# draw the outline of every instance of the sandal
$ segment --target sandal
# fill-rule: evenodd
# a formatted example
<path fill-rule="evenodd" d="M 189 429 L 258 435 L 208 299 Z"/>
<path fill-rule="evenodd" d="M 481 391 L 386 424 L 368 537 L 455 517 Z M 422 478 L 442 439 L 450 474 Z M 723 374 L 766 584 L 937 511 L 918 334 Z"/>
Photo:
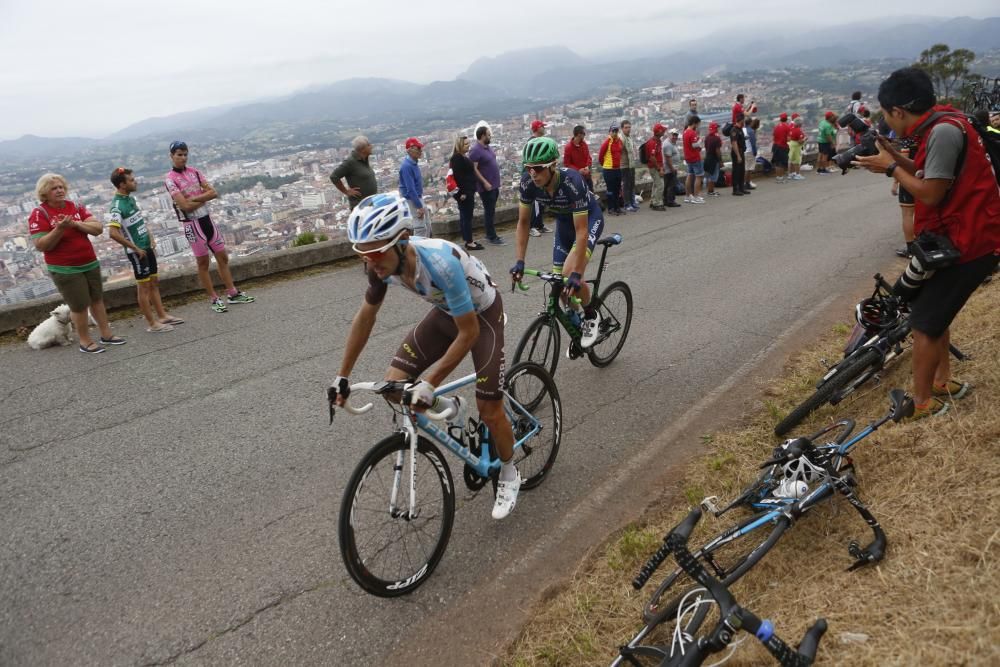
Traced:
<path fill-rule="evenodd" d="M 91 343 L 90 347 L 85 347 L 82 345 L 79 346 L 79 351 L 83 353 L 94 354 L 103 353 L 106 349 L 95 343 Z"/>
<path fill-rule="evenodd" d="M 179 317 L 171 316 L 160 321 L 162 324 L 173 325 L 183 324 L 185 321 Z"/>
<path fill-rule="evenodd" d="M 156 325 L 148 328 L 145 330 L 150 333 L 157 333 L 173 331 L 174 327 L 170 324 L 160 323 Z"/>
<path fill-rule="evenodd" d="M 113 336 L 107 339 L 102 336 L 99 339 L 101 344 L 108 345 L 122 345 L 126 343 L 125 339 L 118 336 Z"/>

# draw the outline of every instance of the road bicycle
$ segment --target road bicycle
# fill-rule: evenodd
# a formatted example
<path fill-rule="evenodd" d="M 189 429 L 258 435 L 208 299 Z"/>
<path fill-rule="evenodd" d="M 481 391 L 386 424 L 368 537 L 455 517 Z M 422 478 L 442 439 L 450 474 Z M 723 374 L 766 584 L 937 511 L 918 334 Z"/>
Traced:
<path fill-rule="evenodd" d="M 818 619 L 805 633 L 796 650 L 775 635 L 773 622 L 763 620 L 750 610 L 738 604 L 725 583 L 711 574 L 700 560 L 690 552 L 687 545 L 691 532 L 702 516 L 701 510 L 693 509 L 685 519 L 671 530 L 665 538 L 664 544 L 681 568 L 697 585 L 678 608 L 678 631 L 672 636 L 669 646 L 628 646 L 620 648 L 620 660 L 639 667 L 649 664 L 656 664 L 662 667 L 692 667 L 702 665 L 709 656 L 731 648 L 729 655 L 714 664 L 719 665 L 727 659 L 741 642 L 735 641 L 741 630 L 755 636 L 783 667 L 808 667 L 814 662 L 819 642 L 827 629 L 826 619 Z M 713 612 L 715 622 L 709 631 L 699 636 L 699 631 Z"/>
<path fill-rule="evenodd" d="M 812 412 L 827 403 L 837 405 L 871 379 L 880 380 L 882 371 L 909 348 L 910 327 L 908 306 L 905 302 L 892 294 L 892 288 L 879 273 L 874 275 L 875 287 L 871 296 L 859 302 L 855 308 L 856 323 L 844 350 L 844 357 L 829 368 L 816 384 L 816 389 L 812 395 L 796 407 L 774 427 L 774 433 L 782 437 Z M 966 355 L 952 345 L 949 350 L 957 360 L 966 360 Z"/>
<path fill-rule="evenodd" d="M 735 582 L 759 562 L 802 515 L 837 493 L 845 497 L 873 532 L 873 542 L 862 548 L 857 541 L 851 541 L 847 549 L 855 561 L 848 569 L 853 570 L 884 558 L 887 539 L 877 520 L 857 496 L 853 462 L 849 455 L 856 445 L 889 421 L 898 422 L 914 413 L 913 399 L 899 389 L 889 391 L 890 407 L 886 415 L 870 424 L 851 438 L 856 423 L 849 419 L 838 421 L 809 436 L 786 440 L 772 452 L 772 458 L 760 465 L 764 472 L 733 501 L 722 509 L 717 508 L 718 497 L 708 497 L 701 502 L 702 509 L 717 518 L 736 508 L 751 510 L 752 514 L 723 531 L 694 552 L 694 557 L 727 587 Z M 688 600 L 698 585 L 679 565 L 659 585 L 643 608 L 644 627 L 625 648 L 638 646 L 658 626 L 666 624 L 670 632 L 697 632 L 704 617 L 699 615 L 683 619 L 683 627 L 678 631 L 678 611 Z M 649 559 L 633 582 L 635 590 L 641 589 L 672 551 L 665 542 Z"/>
<path fill-rule="evenodd" d="M 591 285 L 595 307 L 601 315 L 598 337 L 594 344 L 586 350 L 580 346 L 581 316 L 574 303 L 563 304 L 561 297 L 565 281 L 561 274 L 526 269 L 523 274 L 537 277 L 547 284 L 546 307 L 529 326 L 520 339 L 513 355 L 514 362 L 529 360 L 541 365 L 554 377 L 560 355 L 560 325 L 569 337 L 568 357 L 573 360 L 586 354 L 593 366 L 604 367 L 610 364 L 620 353 L 629 332 L 633 309 L 633 297 L 629 286 L 623 281 L 615 281 L 601 293 L 600 284 L 606 266 L 606 257 L 609 247 L 622 243 L 622 236 L 616 233 L 600 239 L 595 243 L 603 248 L 596 279 L 586 281 Z M 525 292 L 529 288 L 522 283 L 517 286 Z"/>
<path fill-rule="evenodd" d="M 474 373 L 437 388 L 435 405 L 423 412 L 412 409 L 409 381 L 363 382 L 351 385 L 351 396 L 366 390 L 382 396 L 393 411 L 394 432 L 371 448 L 356 466 L 344 491 L 337 530 L 341 553 L 350 577 L 364 590 L 379 597 L 394 597 L 410 593 L 427 580 L 443 556 L 451 534 L 455 510 L 455 489 L 452 473 L 438 444 L 464 462 L 463 478 L 469 490 L 478 491 L 491 481 L 495 494 L 500 462 L 489 428 L 473 416 L 467 416 L 468 401 L 451 393 L 476 383 L 478 377 Z M 505 413 L 511 422 L 515 438 L 514 459 L 522 478 L 522 490 L 532 489 L 546 479 L 558 454 L 561 438 L 562 415 L 559 394 L 551 376 L 536 363 L 517 363 L 507 372 L 502 389 Z M 347 403 L 344 409 L 355 415 L 367 413 L 374 405 L 355 406 Z M 335 395 L 329 395 L 331 424 Z"/>

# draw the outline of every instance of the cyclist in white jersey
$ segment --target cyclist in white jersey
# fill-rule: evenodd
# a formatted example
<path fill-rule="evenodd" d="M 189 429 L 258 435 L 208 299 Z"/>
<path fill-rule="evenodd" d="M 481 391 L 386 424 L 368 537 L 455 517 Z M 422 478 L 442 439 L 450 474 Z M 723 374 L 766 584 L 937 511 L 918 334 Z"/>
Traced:
<path fill-rule="evenodd" d="M 514 438 L 511 424 L 504 411 L 501 392 L 504 382 L 504 314 L 500 294 L 482 262 L 455 244 L 441 239 L 412 238 L 413 218 L 405 200 L 394 193 L 367 196 L 352 212 L 348 221 L 348 236 L 356 253 L 364 260 L 369 285 L 363 302 L 351 324 L 339 373 L 332 386 L 338 404 L 344 404 L 349 394 L 349 376 L 371 334 L 389 284 L 403 286 L 434 306 L 399 347 L 384 378 L 391 381 L 410 380 L 417 383 L 410 387 L 415 409 L 422 410 L 434 404 L 434 391 L 471 351 L 477 375 L 476 396 L 480 417 L 490 430 L 502 463 L 492 515 L 496 520 L 506 517 L 514 507 L 522 481 L 513 461 Z"/>

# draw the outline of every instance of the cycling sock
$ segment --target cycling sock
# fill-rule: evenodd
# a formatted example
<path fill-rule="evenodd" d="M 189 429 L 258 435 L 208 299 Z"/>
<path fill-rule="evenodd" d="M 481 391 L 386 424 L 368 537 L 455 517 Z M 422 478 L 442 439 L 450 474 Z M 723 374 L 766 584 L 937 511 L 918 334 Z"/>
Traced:
<path fill-rule="evenodd" d="M 597 312 L 595 307 L 590 303 L 583 307 L 584 315 L 586 319 L 592 319 L 597 316 Z"/>
<path fill-rule="evenodd" d="M 508 482 L 517 479 L 517 470 L 512 459 L 509 461 L 501 461 L 501 466 L 499 476 L 500 481 Z"/>

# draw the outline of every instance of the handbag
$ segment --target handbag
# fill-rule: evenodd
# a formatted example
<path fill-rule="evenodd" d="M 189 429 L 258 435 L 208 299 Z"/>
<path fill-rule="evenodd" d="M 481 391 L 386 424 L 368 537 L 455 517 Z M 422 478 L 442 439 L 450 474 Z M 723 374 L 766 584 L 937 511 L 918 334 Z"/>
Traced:
<path fill-rule="evenodd" d="M 923 232 L 916 237 L 913 246 L 913 254 L 920 262 L 924 269 L 935 270 L 951 266 L 960 259 L 961 253 L 952 243 L 948 237 L 943 235 L 929 232 Z"/>

